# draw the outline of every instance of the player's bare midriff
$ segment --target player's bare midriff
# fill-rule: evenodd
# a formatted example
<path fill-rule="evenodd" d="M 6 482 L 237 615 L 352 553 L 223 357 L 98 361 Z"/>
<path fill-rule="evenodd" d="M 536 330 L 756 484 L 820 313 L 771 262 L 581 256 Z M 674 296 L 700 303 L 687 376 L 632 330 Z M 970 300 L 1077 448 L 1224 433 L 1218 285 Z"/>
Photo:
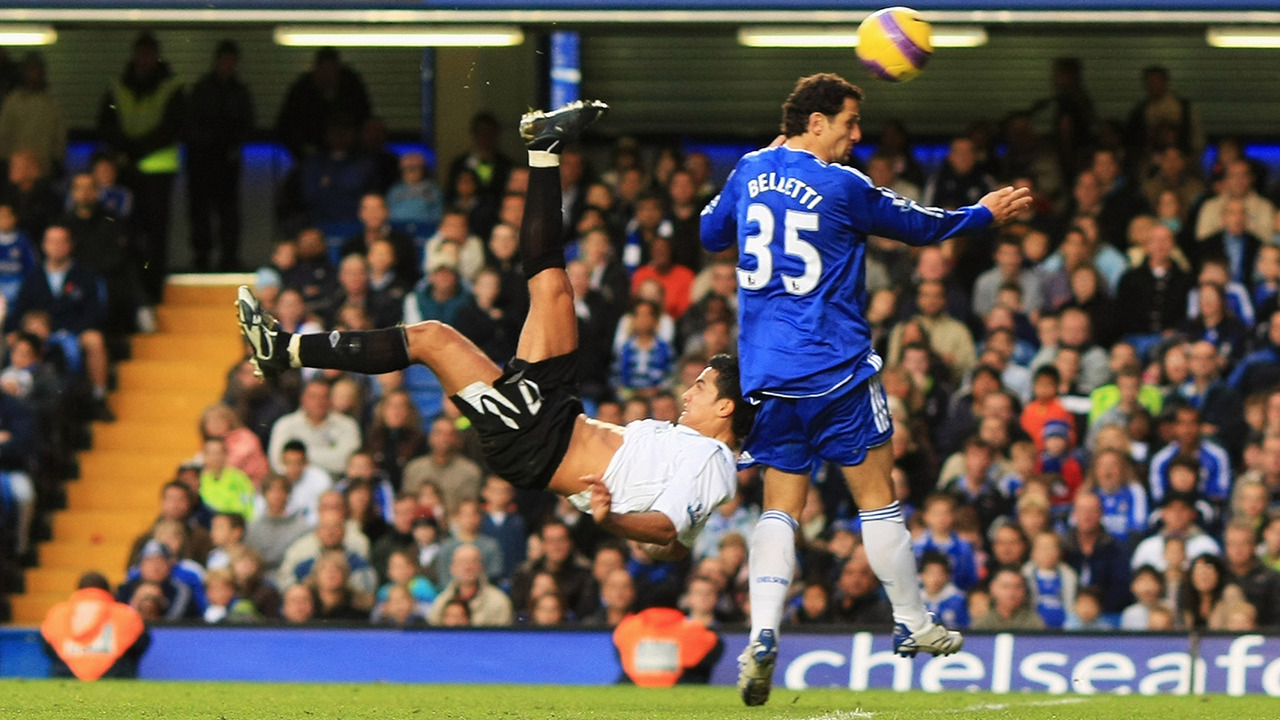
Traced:
<path fill-rule="evenodd" d="M 587 476 L 603 476 L 611 460 L 623 443 L 624 428 L 610 423 L 604 423 L 580 414 L 576 419 L 570 443 L 562 460 L 553 477 L 548 489 L 562 495 L 572 495 L 587 489 L 588 484 L 583 478 Z"/>

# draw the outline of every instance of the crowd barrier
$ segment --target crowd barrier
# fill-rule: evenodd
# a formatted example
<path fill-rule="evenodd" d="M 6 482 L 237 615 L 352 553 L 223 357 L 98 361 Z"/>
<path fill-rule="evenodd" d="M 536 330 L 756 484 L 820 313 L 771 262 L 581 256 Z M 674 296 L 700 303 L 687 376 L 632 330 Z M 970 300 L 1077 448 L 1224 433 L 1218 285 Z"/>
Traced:
<path fill-rule="evenodd" d="M 1199 639 L 1199 660 L 1192 665 L 1188 636 L 1175 634 L 968 634 L 964 651 L 950 657 L 903 659 L 893 655 L 889 635 L 858 633 L 785 633 L 776 673 L 777 682 L 792 690 L 816 687 L 941 691 L 1154 694 L 1220 693 L 1280 695 L 1280 635 L 1210 635 Z M 564 630 L 412 630 L 255 627 L 251 628 L 157 627 L 141 668 L 143 678 L 167 680 L 246 681 L 558 684 L 593 685 L 613 684 L 621 678 L 621 669 L 609 632 Z M 29 629 L 0 629 L 0 677 L 44 677 L 49 672 L 37 632 Z M 736 680 L 736 656 L 745 640 L 744 631 L 722 634 L 727 648 L 711 676 L 714 684 L 732 685 Z"/>

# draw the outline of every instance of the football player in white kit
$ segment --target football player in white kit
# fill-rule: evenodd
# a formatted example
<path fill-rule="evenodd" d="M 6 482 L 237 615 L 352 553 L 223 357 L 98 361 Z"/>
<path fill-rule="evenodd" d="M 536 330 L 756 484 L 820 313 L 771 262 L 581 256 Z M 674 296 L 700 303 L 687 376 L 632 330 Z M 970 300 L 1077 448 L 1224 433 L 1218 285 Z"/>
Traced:
<path fill-rule="evenodd" d="M 750 429 L 755 409 L 741 398 L 736 360 L 724 354 L 714 357 L 683 397 L 684 408 L 677 424 L 645 419 L 622 427 L 587 418 L 577 394 L 577 320 L 564 262 L 559 151 L 608 108 L 601 102 L 575 102 L 550 113 L 532 112 L 521 118 L 520 131 L 529 149 L 530 178 L 520 236 L 521 255 L 530 293 L 530 309 L 518 343 L 516 357 L 501 369 L 456 329 L 434 320 L 394 328 L 299 335 L 284 332 L 245 286 L 239 289 L 238 318 L 259 374 L 275 374 L 291 367 L 328 368 L 376 375 L 401 369 L 416 361 L 427 366 L 478 432 L 490 469 L 520 488 L 550 490 L 566 497 L 608 531 L 645 544 L 650 555 L 659 559 L 682 559 L 713 510 L 736 493 L 736 458 L 733 450 Z"/>

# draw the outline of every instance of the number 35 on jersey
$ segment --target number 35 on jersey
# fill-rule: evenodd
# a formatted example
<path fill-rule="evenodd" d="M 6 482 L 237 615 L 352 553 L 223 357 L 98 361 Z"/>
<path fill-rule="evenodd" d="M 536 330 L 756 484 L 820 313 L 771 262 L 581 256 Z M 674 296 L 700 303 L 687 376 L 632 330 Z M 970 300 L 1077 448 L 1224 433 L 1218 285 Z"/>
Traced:
<path fill-rule="evenodd" d="M 782 253 L 799 258 L 803 265 L 803 272 L 797 276 L 781 274 L 781 281 L 786 292 L 793 295 L 806 295 L 817 287 L 822 272 L 822 258 L 816 247 L 802 237 L 801 232 L 819 232 L 819 213 L 786 209 L 782 219 L 783 231 Z M 763 203 L 753 203 L 747 207 L 747 221 L 756 225 L 756 230 L 745 237 L 743 252 L 756 260 L 756 270 L 745 270 L 740 267 L 737 271 L 739 284 L 744 290 L 761 290 L 768 284 L 774 272 L 773 242 L 777 221 L 773 210 Z"/>

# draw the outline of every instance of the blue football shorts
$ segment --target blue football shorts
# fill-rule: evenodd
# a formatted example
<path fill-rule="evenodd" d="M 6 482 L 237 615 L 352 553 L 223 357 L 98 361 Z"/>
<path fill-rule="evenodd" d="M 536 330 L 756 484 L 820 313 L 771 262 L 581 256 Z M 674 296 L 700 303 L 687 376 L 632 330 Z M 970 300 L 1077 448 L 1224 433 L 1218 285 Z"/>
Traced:
<path fill-rule="evenodd" d="M 886 395 L 877 373 L 861 383 L 819 397 L 799 398 L 763 397 L 752 430 L 744 444 L 743 464 L 757 464 L 792 473 L 806 474 L 812 469 L 814 456 L 844 466 L 856 466 L 864 461 L 869 450 L 887 442 L 892 436 L 893 426 Z"/>

